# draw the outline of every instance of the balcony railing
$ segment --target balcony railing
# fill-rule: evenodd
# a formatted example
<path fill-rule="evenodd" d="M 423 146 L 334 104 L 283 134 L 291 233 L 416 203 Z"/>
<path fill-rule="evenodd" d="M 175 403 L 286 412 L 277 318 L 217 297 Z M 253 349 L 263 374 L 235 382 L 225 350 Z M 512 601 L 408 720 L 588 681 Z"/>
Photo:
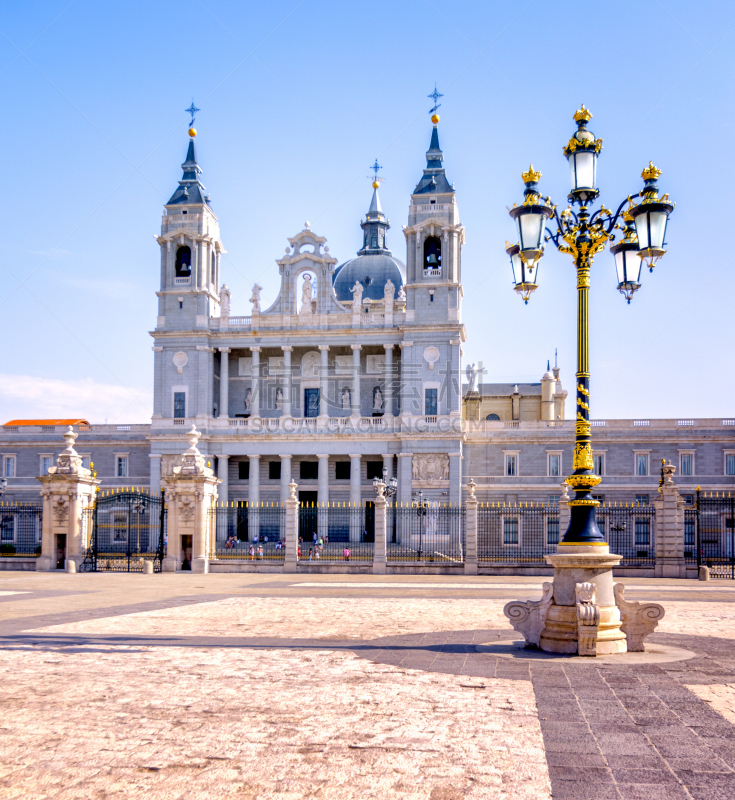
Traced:
<path fill-rule="evenodd" d="M 191 275 L 186 277 L 174 277 L 174 285 L 177 286 L 191 285 Z"/>

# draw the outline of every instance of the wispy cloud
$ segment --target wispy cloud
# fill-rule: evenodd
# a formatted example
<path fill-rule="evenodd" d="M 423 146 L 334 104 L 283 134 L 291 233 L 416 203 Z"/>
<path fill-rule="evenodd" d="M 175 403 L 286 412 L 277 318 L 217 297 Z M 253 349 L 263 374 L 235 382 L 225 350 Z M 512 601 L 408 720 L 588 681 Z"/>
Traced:
<path fill-rule="evenodd" d="M 3 422 L 16 418 L 40 418 L 81 417 L 95 423 L 103 423 L 106 418 L 109 422 L 142 423 L 149 422 L 152 408 L 152 392 L 150 388 L 127 388 L 117 385 L 104 384 L 91 379 L 71 380 L 53 379 L 24 375 L 0 374 L 0 416 Z"/>

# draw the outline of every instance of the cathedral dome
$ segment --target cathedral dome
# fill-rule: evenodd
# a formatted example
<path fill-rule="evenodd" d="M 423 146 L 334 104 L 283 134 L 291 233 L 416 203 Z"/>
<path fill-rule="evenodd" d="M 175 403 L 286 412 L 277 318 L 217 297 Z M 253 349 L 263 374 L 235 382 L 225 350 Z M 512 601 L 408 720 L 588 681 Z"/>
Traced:
<path fill-rule="evenodd" d="M 405 282 L 405 265 L 388 253 L 359 255 L 339 266 L 335 271 L 333 282 L 333 287 L 338 301 L 352 301 L 353 297 L 350 290 L 359 281 L 363 287 L 363 299 L 382 300 L 384 296 L 384 289 L 388 278 L 394 283 L 396 296 Z"/>

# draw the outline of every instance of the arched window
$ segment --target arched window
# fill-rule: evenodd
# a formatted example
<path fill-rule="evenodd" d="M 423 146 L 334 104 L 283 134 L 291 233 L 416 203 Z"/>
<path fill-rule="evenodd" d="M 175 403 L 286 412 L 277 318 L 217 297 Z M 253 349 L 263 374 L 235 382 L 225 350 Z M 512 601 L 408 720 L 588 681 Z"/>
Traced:
<path fill-rule="evenodd" d="M 486 420 L 489 421 L 500 421 L 500 418 L 498 414 L 493 413 L 486 415 Z"/>
<path fill-rule="evenodd" d="M 175 267 L 176 273 L 176 277 L 189 277 L 191 273 L 191 249 L 187 246 L 180 246 L 177 250 Z"/>
<path fill-rule="evenodd" d="M 214 250 L 212 250 L 211 257 L 211 284 L 216 286 L 216 259 Z"/>
<path fill-rule="evenodd" d="M 426 239 L 424 245 L 424 270 L 440 270 L 442 261 L 441 250 L 441 239 L 433 236 Z"/>

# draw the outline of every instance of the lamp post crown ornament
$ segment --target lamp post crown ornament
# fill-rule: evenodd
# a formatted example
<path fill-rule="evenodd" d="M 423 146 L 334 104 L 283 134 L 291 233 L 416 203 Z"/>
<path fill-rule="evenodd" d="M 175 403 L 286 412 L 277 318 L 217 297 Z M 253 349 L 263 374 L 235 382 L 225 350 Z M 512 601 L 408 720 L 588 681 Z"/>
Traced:
<path fill-rule="evenodd" d="M 289 484 L 289 499 L 293 500 L 297 500 L 296 492 L 297 490 L 297 483 L 292 479 Z"/>
<path fill-rule="evenodd" d="M 468 499 L 472 501 L 476 501 L 476 493 L 475 495 L 476 488 L 476 484 L 472 478 L 471 478 L 468 484 L 468 491 L 469 495 Z"/>
<path fill-rule="evenodd" d="M 70 425 L 63 435 L 64 440 L 66 444 L 66 447 L 63 454 L 72 456 L 77 455 L 74 446 L 75 442 L 79 435 L 74 431 L 72 426 Z"/>

